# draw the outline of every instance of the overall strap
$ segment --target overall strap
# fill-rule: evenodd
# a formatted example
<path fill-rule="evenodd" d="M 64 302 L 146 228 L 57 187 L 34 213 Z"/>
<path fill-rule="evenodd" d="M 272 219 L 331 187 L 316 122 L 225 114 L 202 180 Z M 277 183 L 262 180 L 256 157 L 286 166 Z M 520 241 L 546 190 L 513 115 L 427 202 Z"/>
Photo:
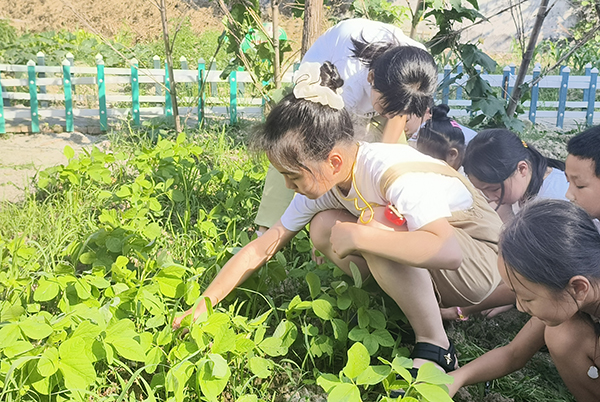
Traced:
<path fill-rule="evenodd" d="M 479 194 L 467 178 L 444 162 L 443 164 L 425 161 L 419 161 L 415 162 L 403 162 L 393 165 L 386 170 L 383 175 L 380 182 L 380 189 L 383 196 L 385 197 L 387 191 L 394 181 L 401 176 L 407 173 L 434 173 L 449 177 L 458 178 L 465 186 L 471 194 L 474 200 Z"/>

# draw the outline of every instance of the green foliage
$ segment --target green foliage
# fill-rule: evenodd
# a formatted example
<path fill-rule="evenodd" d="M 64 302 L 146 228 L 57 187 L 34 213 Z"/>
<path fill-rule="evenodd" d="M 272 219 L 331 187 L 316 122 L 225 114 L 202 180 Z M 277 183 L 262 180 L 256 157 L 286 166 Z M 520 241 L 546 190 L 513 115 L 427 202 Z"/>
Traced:
<path fill-rule="evenodd" d="M 386 23 L 400 25 L 408 20 L 410 13 L 410 8 L 405 6 L 399 6 L 385 0 L 355 0 L 350 7 L 350 11 L 353 12 L 355 18 L 365 18 Z"/>
<path fill-rule="evenodd" d="M 81 29 L 74 32 L 64 31 L 52 31 L 37 33 L 28 33 L 18 36 L 13 28 L 5 22 L 0 21 L 0 61 L 9 64 L 25 64 L 30 60 L 37 61 L 37 53 L 41 51 L 46 55 L 45 65 L 60 65 L 68 52 L 73 53 L 76 63 L 91 66 L 95 65 L 95 55 L 102 54 L 106 67 L 129 67 L 128 59 L 136 58 L 139 62 L 140 67 L 153 68 L 152 57 L 158 54 L 164 62 L 165 56 L 164 44 L 162 38 L 150 43 L 132 43 L 125 33 L 107 43 L 97 36 Z M 199 35 L 193 32 L 190 22 L 187 20 L 182 23 L 175 42 L 173 57 L 177 64 L 180 56 L 185 56 L 188 60 L 190 68 L 195 68 L 198 59 L 203 58 L 208 62 L 215 54 L 220 33 L 216 31 L 208 30 Z M 224 53 L 217 55 L 217 63 L 223 67 L 226 63 L 226 57 Z M 171 21 L 172 31 L 179 25 L 179 21 Z"/>

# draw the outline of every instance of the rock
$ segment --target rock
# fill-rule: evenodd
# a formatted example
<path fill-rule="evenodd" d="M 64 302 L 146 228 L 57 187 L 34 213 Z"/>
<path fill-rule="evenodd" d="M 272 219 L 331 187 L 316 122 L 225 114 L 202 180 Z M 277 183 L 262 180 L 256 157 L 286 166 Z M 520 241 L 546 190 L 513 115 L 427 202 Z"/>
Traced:
<path fill-rule="evenodd" d="M 52 126 L 52 131 L 55 133 L 61 133 L 65 130 L 64 129 L 61 125 L 57 124 L 56 124 Z"/>

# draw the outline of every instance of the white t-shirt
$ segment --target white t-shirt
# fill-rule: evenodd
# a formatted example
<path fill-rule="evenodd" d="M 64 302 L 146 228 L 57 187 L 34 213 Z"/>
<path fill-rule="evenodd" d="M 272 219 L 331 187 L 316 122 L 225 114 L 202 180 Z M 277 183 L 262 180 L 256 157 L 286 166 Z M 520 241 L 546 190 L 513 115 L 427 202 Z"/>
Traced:
<path fill-rule="evenodd" d="M 556 168 L 552 168 L 551 172 L 544 180 L 536 197 L 534 198 L 545 199 L 567 200 L 566 195 L 569 185 L 564 172 Z M 521 209 L 518 202 L 512 205 L 513 212 L 516 213 Z"/>
<path fill-rule="evenodd" d="M 341 77 L 344 81 L 342 96 L 347 110 L 351 113 L 362 116 L 372 117 L 375 113 L 371 103 L 371 87 L 367 80 L 368 72 L 368 67 L 355 58 L 352 50 L 354 46 L 351 39 L 361 40 L 361 34 L 367 42 L 383 41 L 388 42 L 396 41 L 401 45 L 408 45 L 426 49 L 422 44 L 407 37 L 398 27 L 380 22 L 364 19 L 349 19 L 341 22 L 329 29 L 317 39 L 304 56 L 301 62 L 322 62 L 329 61 L 335 65 Z"/>
<path fill-rule="evenodd" d="M 469 208 L 473 202 L 472 196 L 466 186 L 457 178 L 449 177 L 433 173 L 407 173 L 401 176 L 390 185 L 386 194 L 381 194 L 380 181 L 387 169 L 397 163 L 423 161 L 443 164 L 443 162 L 421 153 L 408 145 L 398 144 L 366 143 L 361 141 L 353 174 L 357 188 L 353 185 L 345 198 L 336 187 L 317 199 L 312 200 L 298 193 L 281 218 L 282 225 L 290 231 L 298 231 L 311 221 L 312 217 L 321 211 L 332 209 L 346 209 L 358 217 L 361 213 L 355 208 L 354 200 L 358 199 L 359 208 L 365 206 L 357 194 L 357 189 L 365 200 L 372 205 L 376 204 L 384 206 L 390 202 L 405 216 L 409 231 L 414 231 L 438 219 L 451 216 L 451 212 Z"/>

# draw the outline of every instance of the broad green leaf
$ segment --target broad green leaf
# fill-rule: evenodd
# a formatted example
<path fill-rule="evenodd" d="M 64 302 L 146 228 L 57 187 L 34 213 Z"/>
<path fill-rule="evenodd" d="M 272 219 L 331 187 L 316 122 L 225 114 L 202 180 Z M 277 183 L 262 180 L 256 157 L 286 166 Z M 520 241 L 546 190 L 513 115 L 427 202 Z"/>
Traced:
<path fill-rule="evenodd" d="M 348 293 L 343 293 L 345 294 L 339 295 L 337 297 L 337 307 L 341 310 L 347 310 L 351 305 L 352 304 L 352 300 Z"/>
<path fill-rule="evenodd" d="M 201 365 L 201 366 L 197 373 L 197 379 L 201 390 L 205 397 L 210 401 L 216 401 L 227 385 L 231 373 L 229 367 L 227 367 L 225 375 L 219 378 L 213 376 L 211 366 L 208 362 Z"/>
<path fill-rule="evenodd" d="M 41 278 L 38 282 L 38 286 L 34 293 L 34 300 L 36 301 L 43 302 L 51 300 L 55 298 L 58 294 L 60 290 L 59 284 L 57 282 L 46 280 L 45 278 Z"/>
<path fill-rule="evenodd" d="M 184 297 L 186 304 L 191 305 L 195 304 L 196 300 L 200 297 L 200 287 L 198 283 L 194 280 L 189 280 L 185 282 Z"/>
<path fill-rule="evenodd" d="M 89 265 L 93 263 L 96 259 L 96 254 L 93 252 L 85 252 L 79 257 L 79 261 L 83 264 Z"/>
<path fill-rule="evenodd" d="M 182 279 L 185 272 L 185 268 L 178 266 L 170 266 L 160 270 L 154 279 L 158 284 L 161 293 L 165 296 L 173 298 L 177 298 L 182 296 L 185 287 Z"/>
<path fill-rule="evenodd" d="M 219 354 L 207 354 L 208 358 L 212 361 L 213 365 L 212 371 L 212 375 L 217 378 L 222 378 L 226 376 L 229 370 L 227 361 Z"/>
<path fill-rule="evenodd" d="M 332 388 L 340 384 L 340 379 L 336 376 L 332 374 L 328 373 L 324 373 L 319 376 L 316 381 L 317 385 L 321 386 L 325 391 L 325 392 L 329 393 Z"/>
<path fill-rule="evenodd" d="M 372 309 L 368 309 L 367 312 L 368 317 L 369 315 L 369 324 L 372 328 L 377 329 L 385 329 L 386 327 L 386 320 L 385 316 L 381 311 Z"/>
<path fill-rule="evenodd" d="M 332 319 L 331 322 L 333 329 L 335 339 L 342 342 L 345 342 L 348 337 L 348 327 L 345 321 L 344 321 L 340 319 Z"/>
<path fill-rule="evenodd" d="M 380 345 L 384 347 L 393 347 L 395 343 L 393 338 L 387 329 L 376 329 L 371 335 L 375 338 L 379 345 Z"/>
<path fill-rule="evenodd" d="M 352 340 L 357 342 L 361 342 L 369 333 L 367 329 L 363 328 L 355 327 L 350 330 L 350 331 L 348 335 L 348 338 Z"/>
<path fill-rule="evenodd" d="M 312 301 L 312 309 L 316 316 L 324 320 L 332 320 L 335 316 L 335 312 L 330 302 L 326 300 L 322 299 Z"/>
<path fill-rule="evenodd" d="M 263 352 L 272 357 L 281 356 L 285 355 L 287 352 L 287 348 L 282 345 L 282 339 L 273 337 L 268 337 L 263 340 L 258 346 Z"/>
<path fill-rule="evenodd" d="M 135 361 L 144 362 L 146 358 L 145 353 L 141 345 L 137 341 L 131 338 L 124 336 L 117 338 L 113 338 L 110 342 L 106 342 L 113 346 L 119 355 L 129 360 Z"/>
<path fill-rule="evenodd" d="M 449 396 L 448 391 L 444 389 L 438 385 L 424 383 L 414 384 L 415 389 L 429 402 L 452 402 L 452 398 Z M 451 376 L 447 376 L 451 378 Z"/>
<path fill-rule="evenodd" d="M 2 340 L 0 344 L 0 350 L 6 348 L 13 346 L 17 341 L 22 339 L 21 332 L 17 323 L 10 323 L 12 324 L 7 324 L 0 328 L 0 339 Z"/>
<path fill-rule="evenodd" d="M 356 377 L 369 367 L 370 361 L 370 357 L 369 353 L 364 345 L 359 342 L 355 342 L 352 346 L 347 352 L 348 356 L 348 361 L 343 370 L 344 373 L 347 377 L 352 379 Z"/>
<path fill-rule="evenodd" d="M 163 315 L 157 315 L 159 316 L 154 316 L 150 318 L 146 321 L 146 328 L 151 329 L 159 327 L 165 324 L 165 316 Z"/>
<path fill-rule="evenodd" d="M 11 345 L 12 346 L 4 347 L 3 351 L 7 358 L 11 358 L 20 355 L 33 349 L 35 347 L 28 341 L 18 340 Z"/>
<path fill-rule="evenodd" d="M 319 277 L 313 272 L 310 272 L 306 274 L 306 281 L 308 284 L 310 292 L 311 298 L 314 299 L 321 293 L 321 282 Z"/>
<path fill-rule="evenodd" d="M 152 223 L 147 226 L 146 227 L 143 231 L 144 236 L 145 236 L 150 239 L 155 239 L 161 235 L 162 231 L 160 226 L 156 223 Z M 159 203 L 159 205 L 159 211 L 161 208 Z"/>
<path fill-rule="evenodd" d="M 122 268 L 126 267 L 129 262 L 129 260 L 127 257 L 123 256 L 118 256 L 115 262 L 115 265 L 120 268 Z"/>
<path fill-rule="evenodd" d="M 379 344 L 377 340 L 372 334 L 368 334 L 363 338 L 362 342 L 368 351 L 371 356 L 375 355 L 379 349 Z"/>
<path fill-rule="evenodd" d="M 178 364 L 177 364 L 168 371 L 166 378 L 166 388 L 167 392 L 175 392 L 175 400 L 179 401 L 183 401 L 183 393 L 187 382 L 193 373 L 195 366 L 188 361 L 184 361 Z M 204 366 L 208 366 L 206 363 Z"/>
<path fill-rule="evenodd" d="M 354 281 L 354 285 L 355 287 L 360 289 L 362 286 L 362 277 L 359 269 L 355 263 L 350 261 L 349 265 L 352 275 Z"/>
<path fill-rule="evenodd" d="M 177 189 L 173 189 L 171 193 L 171 197 L 173 201 L 177 202 L 181 202 L 185 201 L 186 198 L 184 194 L 181 190 Z"/>
<path fill-rule="evenodd" d="M 450 384 L 454 381 L 453 377 L 446 374 L 439 369 L 432 363 L 427 362 L 422 365 L 419 369 L 417 375 L 416 382 L 423 382 L 431 384 L 440 384 L 438 385 L 446 384 Z"/>
<path fill-rule="evenodd" d="M 26 320 L 19 323 L 19 327 L 28 338 L 38 340 L 44 339 L 52 334 L 53 330 L 51 326 L 45 322 L 44 322 L 42 317 L 41 321 L 36 319 L 36 317 L 31 317 Z"/>
<path fill-rule="evenodd" d="M 369 326 L 370 320 L 369 314 L 367 313 L 367 309 L 363 307 L 359 308 L 357 313 L 358 323 L 360 328 L 366 328 Z"/>
<path fill-rule="evenodd" d="M 357 386 L 353 384 L 349 383 L 343 383 L 334 387 L 329 394 L 327 400 L 329 402 L 361 402 L 360 392 Z"/>
<path fill-rule="evenodd" d="M 234 350 L 236 345 L 236 335 L 234 331 L 226 326 L 222 326 L 219 331 L 215 334 L 212 348 L 212 352 L 216 354 L 223 354 L 230 351 Z"/>
<path fill-rule="evenodd" d="M 291 346 L 297 338 L 298 330 L 295 324 L 287 320 L 282 320 L 278 325 L 273 334 L 273 337 L 281 338 L 282 342 L 282 346 L 287 348 Z"/>
<path fill-rule="evenodd" d="M 66 157 L 69 160 L 75 157 L 75 152 L 72 147 L 71 147 L 68 145 L 64 147 L 63 153 Z"/>
<path fill-rule="evenodd" d="M 84 340 L 80 338 L 74 338 L 64 341 L 59 347 L 59 368 L 63 375 L 66 388 L 72 390 L 85 390 L 96 380 L 96 373 L 93 366 L 86 353 L 82 353 L 86 346 Z"/>
<path fill-rule="evenodd" d="M 271 370 L 274 364 L 269 360 L 265 359 L 261 357 L 255 357 L 250 358 L 249 365 L 250 369 L 254 375 L 260 378 L 268 378 L 271 374 Z"/>
<path fill-rule="evenodd" d="M 38 362 L 37 366 L 37 370 L 42 377 L 48 377 L 54 374 L 58 370 L 59 362 L 59 355 L 58 350 L 54 347 L 50 347 L 43 352 Z"/>
<path fill-rule="evenodd" d="M 146 355 L 145 362 L 146 366 L 145 371 L 150 374 L 156 371 L 157 365 L 161 363 L 163 359 L 164 355 L 160 347 L 156 346 L 150 349 Z"/>
<path fill-rule="evenodd" d="M 374 385 L 379 383 L 389 375 L 392 369 L 388 366 L 370 366 L 361 373 L 359 375 L 356 379 L 356 385 Z"/>

